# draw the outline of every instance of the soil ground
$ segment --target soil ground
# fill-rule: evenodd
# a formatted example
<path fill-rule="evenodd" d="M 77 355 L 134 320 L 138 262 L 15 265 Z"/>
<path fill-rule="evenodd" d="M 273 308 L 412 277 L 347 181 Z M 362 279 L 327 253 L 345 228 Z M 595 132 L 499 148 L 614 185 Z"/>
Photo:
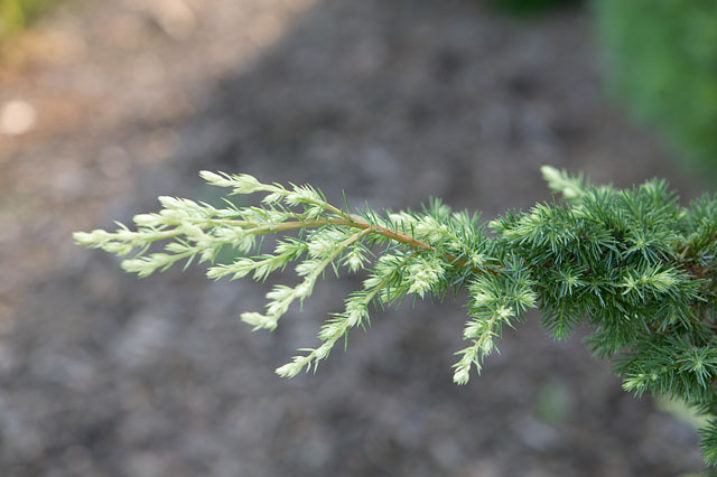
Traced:
<path fill-rule="evenodd" d="M 625 394 L 606 363 L 591 358 L 578 337 L 554 343 L 532 317 L 501 340 L 501 354 L 489 359 L 482 376 L 461 389 L 451 383 L 452 352 L 460 347 L 464 296 L 445 304 L 418 304 L 376 314 L 367 333 L 353 333 L 347 353 L 336 352 L 319 372 L 284 382 L 272 373 L 301 346 L 312 344 L 320 322 L 358 282 L 350 278 L 323 283 L 302 310 L 293 310 L 275 334 L 253 333 L 236 318 L 240 311 L 262 308 L 264 287 L 246 283 L 209 282 L 200 271 L 172 272 L 139 281 L 120 272 L 115 259 L 72 246 L 70 231 L 104 226 L 154 208 L 158 194 L 214 200 L 217 193 L 203 186 L 195 173 L 201 169 L 250 172 L 267 181 L 312 183 L 338 202 L 344 189 L 351 203 L 394 208 L 417 207 L 430 196 L 442 197 L 452 207 L 484 211 L 485 217 L 550 198 L 537 170 L 542 163 L 587 173 L 595 181 L 626 186 L 653 176 L 667 177 L 686 200 L 706 187 L 682 171 L 649 133 L 631 124 L 603 95 L 588 11 L 573 8 L 530 20 L 503 17 L 470 0 L 378 0 L 77 0 L 59 7 L 5 50 L 0 68 L 0 108 L 18 101 L 35 112 L 24 134 L 0 136 L 0 475 L 17 477 L 60 476 L 176 477 L 295 476 L 673 476 L 702 469 L 694 429 L 645 400 Z"/>

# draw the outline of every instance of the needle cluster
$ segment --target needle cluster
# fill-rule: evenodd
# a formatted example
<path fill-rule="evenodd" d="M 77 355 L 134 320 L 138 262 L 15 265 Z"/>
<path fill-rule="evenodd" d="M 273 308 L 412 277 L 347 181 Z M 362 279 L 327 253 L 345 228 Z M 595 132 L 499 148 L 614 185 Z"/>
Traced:
<path fill-rule="evenodd" d="M 454 211 L 435 199 L 421 211 L 379 212 L 367 208 L 359 213 L 351 212 L 347 202 L 341 208 L 330 204 L 321 192 L 309 186 L 266 184 L 247 174 L 200 173 L 209 184 L 229 189 L 228 195 L 264 194 L 259 206 L 237 206 L 228 200 L 223 208 L 180 198 L 160 197 L 161 211 L 134 216 L 134 230 L 120 224 L 113 233 L 102 230 L 75 233 L 76 243 L 123 256 L 122 268 L 144 277 L 178 263 L 208 262 L 207 277 L 264 281 L 268 276 L 291 265 L 298 278 L 294 285 L 276 285 L 267 293 L 265 310 L 245 312 L 240 318 L 255 329 L 274 330 L 293 303 L 301 304 L 312 292 L 318 279 L 329 273 L 363 273 L 362 287 L 346 297 L 344 309 L 330 316 L 319 330 L 317 347 L 305 349 L 275 372 L 287 378 L 316 367 L 353 328 L 366 326 L 375 308 L 398 303 L 409 297 L 445 297 L 450 290 L 466 289 L 469 295 L 468 314 L 464 330 L 465 347 L 458 351 L 452 379 L 458 384 L 468 383 L 472 368 L 479 372 L 484 359 L 496 349 L 495 340 L 501 336 L 503 328 L 521 322 L 527 309 L 538 308 L 544 325 L 557 340 L 567 337 L 579 324 L 588 323 L 592 331 L 586 342 L 596 355 L 612 359 L 625 389 L 639 395 L 648 392 L 682 400 L 710 417 L 717 416 L 717 339 L 714 314 L 717 303 L 717 196 L 706 196 L 683 208 L 663 181 L 653 180 L 627 190 L 593 184 L 546 166 L 541 170 L 551 189 L 563 200 L 537 205 L 525 212 L 512 211 L 484 225 L 475 214 Z M 717 462 L 717 419 L 702 431 L 704 456 L 709 463 Z M 240 257 L 229 263 L 219 263 L 217 259 L 225 246 L 234 249 Z M 268 235 L 276 236 L 274 241 L 263 240 Z"/>

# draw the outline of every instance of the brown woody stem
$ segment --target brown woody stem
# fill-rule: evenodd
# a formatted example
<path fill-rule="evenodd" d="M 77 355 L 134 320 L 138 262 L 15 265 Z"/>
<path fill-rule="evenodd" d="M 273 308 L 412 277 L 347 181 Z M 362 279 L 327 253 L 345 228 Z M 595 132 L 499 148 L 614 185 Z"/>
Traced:
<path fill-rule="evenodd" d="M 371 224 L 362 219 L 347 214 L 339 210 L 342 218 L 313 219 L 313 220 L 281 222 L 283 223 L 261 225 L 250 230 L 260 233 L 266 233 L 287 231 L 305 228 L 312 228 L 331 225 L 351 227 L 370 231 L 367 233 L 374 233 L 388 238 L 394 241 L 408 246 L 417 251 L 437 251 L 434 247 L 407 234 L 400 232 L 378 225 Z M 449 253 L 445 253 L 444 256 L 451 264 L 467 268 L 469 266 L 466 260 Z M 230 225 L 247 226 L 250 222 L 226 219 L 224 220 L 219 219 L 212 222 Z M 483 271 L 471 266 L 474 272 L 481 272 Z"/>

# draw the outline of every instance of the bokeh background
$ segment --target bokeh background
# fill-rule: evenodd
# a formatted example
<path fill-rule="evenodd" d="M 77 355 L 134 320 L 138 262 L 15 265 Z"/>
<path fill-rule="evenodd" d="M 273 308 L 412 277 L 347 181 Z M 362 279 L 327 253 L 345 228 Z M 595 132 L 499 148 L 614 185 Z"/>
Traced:
<path fill-rule="evenodd" d="M 340 203 L 343 189 L 352 204 L 395 208 L 416 207 L 433 195 L 457 209 L 481 210 L 488 219 L 509 208 L 525 208 L 550 196 L 537 171 L 544 163 L 589 175 L 595 181 L 627 186 L 654 176 L 667 178 L 685 201 L 713 188 L 710 156 L 672 128 L 685 109 L 660 109 L 659 98 L 673 98 L 667 79 L 643 99 L 654 108 L 635 108 L 630 89 L 649 68 L 625 68 L 647 57 L 619 25 L 632 25 L 619 0 L 593 5 L 573 1 L 515 0 L 79 0 L 51 2 L 0 0 L 0 269 L 0 475 L 12 477 L 95 477 L 454 476 L 458 477 L 549 476 L 675 476 L 702 471 L 694 427 L 647 398 L 636 399 L 622 391 L 608 364 L 591 358 L 578 334 L 563 342 L 552 341 L 532 316 L 516 330 L 508 330 L 481 375 L 464 388 L 452 385 L 450 366 L 461 343 L 465 296 L 443 304 L 421 303 L 375 313 L 369 331 L 352 333 L 347 352 L 335 352 L 318 373 L 281 381 L 272 372 L 300 347 L 311 343 L 321 321 L 361 279 L 349 277 L 322 283 L 302 310 L 292 310 L 275 333 L 253 332 L 238 320 L 239 311 L 261 309 L 265 287 L 246 282 L 209 282 L 200 270 L 174 271 L 141 280 L 123 274 L 114 258 L 73 246 L 70 232 L 102 227 L 155 208 L 157 195 L 178 195 L 213 201 L 218 195 L 196 177 L 200 169 L 251 173 L 266 181 L 312 183 Z M 682 36 L 670 29 L 671 37 L 699 51 L 693 66 L 714 79 L 716 59 L 698 34 Z M 706 111 L 695 122 L 705 139 L 715 123 Z M 666 46 L 643 41 L 644 50 L 656 57 Z M 717 84 L 696 88 L 717 102 Z M 666 4 L 710 4 L 661 0 Z"/>

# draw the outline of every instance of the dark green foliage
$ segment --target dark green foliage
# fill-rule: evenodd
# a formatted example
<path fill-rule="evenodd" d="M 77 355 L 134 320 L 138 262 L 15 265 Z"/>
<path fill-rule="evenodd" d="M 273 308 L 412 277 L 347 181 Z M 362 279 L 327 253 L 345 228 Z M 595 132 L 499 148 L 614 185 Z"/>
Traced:
<path fill-rule="evenodd" d="M 586 186 L 582 191 L 573 187 L 565 204 L 538 205 L 525 214 L 507 216 L 491 224 L 504 247 L 521 255 L 530 269 L 545 325 L 560 339 L 585 318 L 596 327 L 587 342 L 596 354 L 614 359 L 616 372 L 624 377 L 624 389 L 640 394 L 646 391 L 682 400 L 710 415 L 717 411 L 717 338 L 715 334 L 715 245 L 717 238 L 717 197 L 704 197 L 685 209 L 680 206 L 662 181 L 651 181 L 630 190 Z M 703 430 L 705 459 L 712 464 L 717 460 L 717 428 Z M 556 177 L 555 189 L 564 189 L 564 177 Z"/>
<path fill-rule="evenodd" d="M 582 0 L 490 0 L 493 5 L 498 8 L 504 10 L 517 14 L 533 14 L 546 11 L 547 10 L 571 4 L 579 3 Z"/>
<path fill-rule="evenodd" d="M 633 111 L 638 118 L 656 126 L 690 159 L 717 176 L 717 2 L 711 0 L 595 0 L 594 6 L 597 17 L 599 37 L 605 53 L 610 90 L 621 98 Z"/>

